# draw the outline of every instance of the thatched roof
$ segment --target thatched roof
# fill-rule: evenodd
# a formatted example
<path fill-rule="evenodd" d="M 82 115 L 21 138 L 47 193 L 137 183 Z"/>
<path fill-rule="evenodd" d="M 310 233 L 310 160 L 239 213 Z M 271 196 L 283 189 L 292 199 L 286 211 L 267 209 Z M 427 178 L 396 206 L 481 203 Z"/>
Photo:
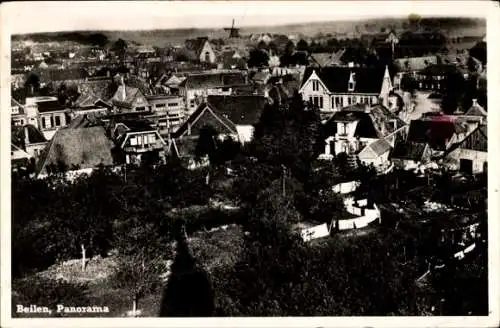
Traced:
<path fill-rule="evenodd" d="M 94 127 L 78 128 L 73 129 L 67 128 L 59 129 L 45 149 L 42 154 L 36 170 L 37 174 L 42 174 L 47 173 L 47 168 L 56 165 L 64 165 L 67 169 L 75 168 L 82 169 L 95 167 L 99 165 L 113 165 L 113 161 L 112 150 L 114 146 L 113 142 L 107 137 L 104 127 L 100 126 L 92 126 Z"/>

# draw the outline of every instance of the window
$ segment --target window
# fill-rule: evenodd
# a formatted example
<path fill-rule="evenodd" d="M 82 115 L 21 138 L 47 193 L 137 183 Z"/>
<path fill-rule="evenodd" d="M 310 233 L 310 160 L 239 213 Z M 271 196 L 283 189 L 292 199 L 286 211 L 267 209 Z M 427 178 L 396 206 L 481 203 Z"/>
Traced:
<path fill-rule="evenodd" d="M 55 116 L 55 126 L 57 126 L 57 127 L 61 126 L 61 121 L 60 116 Z"/>
<path fill-rule="evenodd" d="M 337 108 L 342 107 L 342 98 L 339 96 L 337 96 L 335 100 L 335 103 Z"/>
<path fill-rule="evenodd" d="M 348 105 L 351 105 L 352 103 L 352 97 L 347 97 L 348 103 Z"/>
<path fill-rule="evenodd" d="M 179 103 L 175 102 L 177 103 L 168 103 L 168 107 L 175 107 L 179 106 Z"/>
<path fill-rule="evenodd" d="M 323 97 L 321 96 L 314 96 L 313 98 L 312 96 L 314 106 L 318 106 L 319 108 L 323 108 Z"/>
<path fill-rule="evenodd" d="M 145 107 L 136 107 L 136 110 L 139 111 L 144 111 L 145 109 Z"/>
<path fill-rule="evenodd" d="M 319 91 L 319 82 L 318 80 L 314 80 L 312 81 L 313 91 Z"/>
<path fill-rule="evenodd" d="M 162 108 L 166 107 L 166 104 L 162 103 L 164 104 L 156 104 L 156 108 Z"/>
<path fill-rule="evenodd" d="M 309 102 L 312 103 L 313 103 L 313 99 L 311 95 L 309 98 Z"/>
<path fill-rule="evenodd" d="M 50 118 L 50 126 L 53 127 L 55 126 L 54 122 L 54 118 L 52 115 Z"/>
<path fill-rule="evenodd" d="M 130 140 L 130 145 L 133 146 L 137 146 L 138 144 L 138 142 L 137 137 L 131 137 Z"/>
<path fill-rule="evenodd" d="M 349 82 L 348 89 L 349 91 L 353 91 L 354 89 L 354 82 Z"/>
<path fill-rule="evenodd" d="M 207 50 L 205 53 L 205 60 L 206 62 L 210 62 L 210 54 Z"/>
<path fill-rule="evenodd" d="M 148 144 L 154 144 L 156 141 L 156 136 L 155 134 L 151 134 L 149 135 L 148 136 Z"/>

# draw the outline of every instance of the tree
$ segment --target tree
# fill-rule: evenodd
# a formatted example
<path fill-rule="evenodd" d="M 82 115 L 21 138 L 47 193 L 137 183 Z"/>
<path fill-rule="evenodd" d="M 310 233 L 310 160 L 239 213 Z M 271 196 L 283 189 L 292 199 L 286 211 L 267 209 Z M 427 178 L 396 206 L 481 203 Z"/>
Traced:
<path fill-rule="evenodd" d="M 164 236 L 160 235 L 155 224 L 145 221 L 140 213 L 131 213 L 117 229 L 115 238 L 119 256 L 119 262 L 116 271 L 112 280 L 117 287 L 125 289 L 130 296 L 132 305 L 132 313 L 135 317 L 138 312 L 139 302 L 144 296 L 151 292 L 159 290 L 163 282 L 161 276 L 167 272 L 166 260 L 168 259 L 170 252 L 169 247 Z"/>
<path fill-rule="evenodd" d="M 406 74 L 402 77 L 401 82 L 401 89 L 405 91 L 409 92 L 412 94 L 414 93 L 417 87 L 417 83 L 415 79 L 409 74 Z"/>
<path fill-rule="evenodd" d="M 295 52 L 296 48 L 294 43 L 290 40 L 286 43 L 284 51 L 284 53 L 290 55 L 291 55 Z"/>
<path fill-rule="evenodd" d="M 308 52 L 309 48 L 308 44 L 305 40 L 301 39 L 300 39 L 297 44 L 297 51 L 304 51 Z"/>
<path fill-rule="evenodd" d="M 120 38 L 113 44 L 112 49 L 121 59 L 124 59 L 126 52 L 128 48 L 128 45 L 126 41 Z"/>
<path fill-rule="evenodd" d="M 475 58 L 479 60 L 484 65 L 486 65 L 487 61 L 487 47 L 486 42 L 480 42 L 475 45 L 469 51 L 470 56 Z"/>
<path fill-rule="evenodd" d="M 212 165 L 218 165 L 221 161 L 218 146 L 219 148 L 218 133 L 211 125 L 206 125 L 201 128 L 200 133 L 196 147 L 195 152 L 196 159 L 199 161 L 205 156 L 208 156 L 209 160 Z"/>
<path fill-rule="evenodd" d="M 107 36 L 101 33 L 92 33 L 94 34 L 90 34 L 88 38 L 89 43 L 95 46 L 103 48 L 104 47 L 108 44 L 109 41 Z"/>
<path fill-rule="evenodd" d="M 269 57 L 267 53 L 261 50 L 257 49 L 252 49 L 249 54 L 249 58 L 247 63 L 250 68 L 257 67 L 265 67 L 268 65 Z"/>
<path fill-rule="evenodd" d="M 29 94 L 33 96 L 34 94 L 40 90 L 40 79 L 38 75 L 34 73 L 29 73 L 26 79 L 25 85 L 25 89 L 28 90 Z"/>
<path fill-rule="evenodd" d="M 441 105 L 443 112 L 450 114 L 456 111 L 464 96 L 466 82 L 462 74 L 458 71 L 454 71 L 447 75 L 446 80 L 444 87 L 444 92 L 443 99 Z"/>
<path fill-rule="evenodd" d="M 289 166 L 293 175 L 302 181 L 307 177 L 311 169 L 311 162 L 318 157 L 320 149 L 319 145 L 322 144 L 320 128 L 321 124 L 318 110 L 313 108 L 309 108 L 302 100 L 299 94 L 295 94 L 293 98 L 287 103 L 283 105 L 276 104 L 268 106 L 264 109 L 259 122 L 255 125 L 254 138 L 251 146 L 253 150 L 253 154 L 260 160 L 271 163 L 278 166 L 282 164 Z"/>

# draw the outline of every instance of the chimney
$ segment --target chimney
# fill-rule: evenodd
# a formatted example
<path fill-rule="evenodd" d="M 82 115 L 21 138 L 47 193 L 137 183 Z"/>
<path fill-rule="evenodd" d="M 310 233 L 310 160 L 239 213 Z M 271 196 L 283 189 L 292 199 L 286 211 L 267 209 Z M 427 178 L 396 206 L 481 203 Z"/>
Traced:
<path fill-rule="evenodd" d="M 472 106 L 474 107 L 479 106 L 476 98 L 472 99 Z"/>
<path fill-rule="evenodd" d="M 29 135 L 28 127 L 26 124 L 23 128 L 24 132 L 24 144 L 25 148 L 30 144 Z"/>

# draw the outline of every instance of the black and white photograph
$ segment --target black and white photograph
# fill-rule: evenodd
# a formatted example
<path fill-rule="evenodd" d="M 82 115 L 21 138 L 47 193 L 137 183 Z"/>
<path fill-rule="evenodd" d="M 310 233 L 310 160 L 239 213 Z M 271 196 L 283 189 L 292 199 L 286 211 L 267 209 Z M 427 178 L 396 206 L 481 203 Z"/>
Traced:
<path fill-rule="evenodd" d="M 499 5 L 488 1 L 343 2 L 339 1 L 215 2 L 177 1 L 43 2 L 2 3 L 2 70 L 2 243 L 2 326 L 28 326 L 39 319 L 73 318 L 75 326 L 84 325 L 84 318 L 166 319 L 199 319 L 196 325 L 238 326 L 227 319 L 259 318 L 265 327 L 267 319 L 283 318 L 282 326 L 388 326 L 394 323 L 369 319 L 401 318 L 397 326 L 493 327 L 498 325 L 498 212 L 497 132 L 498 120 L 493 106 L 498 107 L 498 53 L 492 54 L 498 38 Z M 124 325 L 152 326 L 146 321 L 125 321 Z"/>

